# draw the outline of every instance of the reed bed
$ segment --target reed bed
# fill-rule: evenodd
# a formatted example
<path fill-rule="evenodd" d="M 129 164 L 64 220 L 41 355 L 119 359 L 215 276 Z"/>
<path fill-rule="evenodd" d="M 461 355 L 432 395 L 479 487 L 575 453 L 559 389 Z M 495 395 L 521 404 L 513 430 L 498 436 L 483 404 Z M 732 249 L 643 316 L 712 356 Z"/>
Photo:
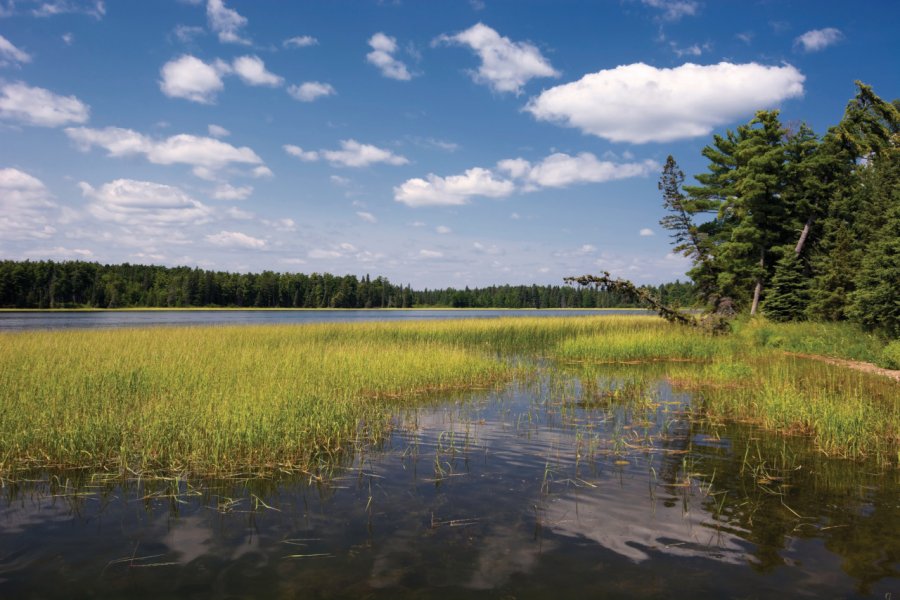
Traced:
<path fill-rule="evenodd" d="M 784 356 L 754 335 L 710 336 L 646 316 L 593 317 L 479 319 L 378 323 L 56 331 L 0 334 L 0 478 L 22 469 L 79 467 L 116 473 L 210 475 L 280 471 L 312 471 L 360 444 L 378 443 L 389 429 L 398 406 L 417 406 L 436 392 L 498 385 L 536 368 L 535 356 L 568 363 L 692 361 L 698 364 L 664 363 L 671 381 L 697 391 L 698 404 L 707 416 L 752 421 L 773 430 L 812 435 L 823 452 L 855 458 L 875 455 L 900 465 L 900 414 L 895 383 L 845 369 Z"/>

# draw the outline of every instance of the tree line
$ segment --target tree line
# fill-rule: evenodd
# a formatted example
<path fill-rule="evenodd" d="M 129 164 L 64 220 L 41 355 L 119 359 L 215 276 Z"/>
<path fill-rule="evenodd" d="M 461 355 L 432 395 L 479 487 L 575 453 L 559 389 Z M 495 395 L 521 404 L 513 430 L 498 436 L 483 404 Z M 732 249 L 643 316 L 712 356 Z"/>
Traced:
<path fill-rule="evenodd" d="M 868 85 L 857 82 L 857 94 L 848 102 L 842 120 L 820 137 L 807 124 L 782 124 L 778 111 L 759 111 L 750 122 L 713 139 L 701 152 L 709 162 L 707 171 L 696 176 L 696 185 L 687 185 L 674 157 L 669 156 L 659 182 L 667 215 L 659 223 L 671 232 L 676 251 L 692 259 L 689 273 L 699 297 L 711 310 L 761 312 L 772 320 L 851 320 L 892 337 L 900 337 L 900 101 L 882 101 Z"/>
<path fill-rule="evenodd" d="M 395 285 L 383 277 L 345 275 L 262 272 L 258 273 L 233 273 L 186 267 L 171 267 L 130 264 L 108 265 L 82 261 L 7 261 L 0 261 L 0 308 L 124 308 L 149 307 L 369 308 L 451 307 L 456 308 L 598 308 L 635 306 L 627 297 L 614 293 L 563 286 L 493 286 L 481 288 L 414 290 L 408 285 Z M 676 282 L 646 288 L 676 305 L 689 306 L 695 302 L 694 285 L 688 282 Z"/>

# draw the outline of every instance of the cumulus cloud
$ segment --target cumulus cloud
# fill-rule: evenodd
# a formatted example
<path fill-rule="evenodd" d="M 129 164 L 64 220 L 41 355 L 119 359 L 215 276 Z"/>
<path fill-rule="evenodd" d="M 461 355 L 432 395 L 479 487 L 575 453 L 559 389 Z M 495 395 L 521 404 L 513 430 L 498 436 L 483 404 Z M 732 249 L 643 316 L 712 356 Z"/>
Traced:
<path fill-rule="evenodd" d="M 445 255 L 442 252 L 425 249 L 421 249 L 419 252 L 419 257 L 427 259 L 441 258 Z"/>
<path fill-rule="evenodd" d="M 266 241 L 262 239 L 256 238 L 240 232 L 224 231 L 214 234 L 206 235 L 204 239 L 208 242 L 216 246 L 249 249 L 263 249 L 266 245 Z"/>
<path fill-rule="evenodd" d="M 319 98 L 336 94 L 336 90 L 330 84 L 316 81 L 311 81 L 298 85 L 293 85 L 288 87 L 287 91 L 294 99 L 305 102 L 312 102 Z"/>
<path fill-rule="evenodd" d="M 597 183 L 633 177 L 646 176 L 659 170 L 660 165 L 654 161 L 648 160 L 642 162 L 618 163 L 599 159 L 591 153 L 586 152 L 573 156 L 563 153 L 554 153 L 535 165 L 521 158 L 501 161 L 498 165 L 498 169 L 505 171 L 512 177 L 520 179 L 533 186 L 558 188 L 581 183 Z"/>
<path fill-rule="evenodd" d="M 468 204 L 472 197 L 481 196 L 495 198 L 510 196 L 515 190 L 515 184 L 511 181 L 498 178 L 490 170 L 478 167 L 466 170 L 463 174 L 443 177 L 430 173 L 424 178 L 413 178 L 394 188 L 394 199 L 411 207 L 432 206 L 451 206 Z"/>
<path fill-rule="evenodd" d="M 318 152 L 312 151 L 305 151 L 299 146 L 287 144 L 282 146 L 285 152 L 305 162 L 311 162 L 316 161 L 320 158 Z"/>
<path fill-rule="evenodd" d="M 231 69 L 222 63 L 214 64 L 208 64 L 191 55 L 185 55 L 168 62 L 162 67 L 161 72 L 160 88 L 167 97 L 182 98 L 199 103 L 210 104 L 214 102 L 217 93 L 225 88 L 221 77 Z"/>
<path fill-rule="evenodd" d="M 377 219 L 372 213 L 363 211 L 357 211 L 356 214 L 361 220 L 371 223 L 377 223 Z"/>
<path fill-rule="evenodd" d="M 7 240 L 45 238 L 55 233 L 48 217 L 48 211 L 56 208 L 51 195 L 44 184 L 34 176 L 14 168 L 1 168 L 0 173 L 0 238 Z"/>
<path fill-rule="evenodd" d="M 274 177 L 274 173 L 265 165 L 261 165 L 254 168 L 251 173 L 254 178 L 269 178 Z"/>
<path fill-rule="evenodd" d="M 219 138 L 226 137 L 230 135 L 230 131 L 224 127 L 214 124 L 209 124 L 208 127 L 208 133 L 213 137 Z"/>
<path fill-rule="evenodd" d="M 803 94 L 804 76 L 793 66 L 770 67 L 754 63 L 737 64 L 723 63 L 705 66 L 688 63 L 676 68 L 657 68 L 641 63 L 622 66 L 586 75 L 580 80 L 548 89 L 530 100 L 525 109 L 538 119 L 558 123 L 611 141 L 637 143 L 662 142 L 707 135 L 715 128 L 760 109 Z"/>
<path fill-rule="evenodd" d="M 508 92 L 521 93 L 521 89 L 530 79 L 538 77 L 558 77 L 559 74 L 535 46 L 526 42 L 514 42 L 503 36 L 493 29 L 480 22 L 468 29 L 453 35 L 441 35 L 434 42 L 467 46 L 479 55 L 481 62 L 479 69 L 472 74 L 474 81 L 490 86 L 495 92 Z"/>
<path fill-rule="evenodd" d="M 8 64 L 18 64 L 31 62 L 31 56 L 27 53 L 18 48 L 4 36 L 0 35 L 0 66 L 4 66 Z"/>
<path fill-rule="evenodd" d="M 247 85 L 277 87 L 283 83 L 283 78 L 272 73 L 267 70 L 262 60 L 256 56 L 242 56 L 237 58 L 233 62 L 232 67 L 235 72 Z"/>
<path fill-rule="evenodd" d="M 661 11 L 663 19 L 669 21 L 676 21 L 686 16 L 692 16 L 698 13 L 699 3 L 695 0 L 641 0 L 644 5 Z"/>
<path fill-rule="evenodd" d="M 340 141 L 341 150 L 323 150 L 318 153 L 333 165 L 351 167 L 364 167 L 379 163 L 384 163 L 392 165 L 403 165 L 409 162 L 405 157 L 395 154 L 388 150 L 367 144 L 362 144 L 353 139 Z"/>
<path fill-rule="evenodd" d="M 377 32 L 369 39 L 368 43 L 373 50 L 366 55 L 367 62 L 377 67 L 385 77 L 403 81 L 410 80 L 412 77 L 406 65 L 394 56 L 398 49 L 396 39 L 381 32 Z"/>
<path fill-rule="evenodd" d="M 208 0 L 207 7 L 207 17 L 210 28 L 217 33 L 220 42 L 227 43 L 233 43 L 249 45 L 250 41 L 240 36 L 239 32 L 247 23 L 247 19 L 234 10 L 226 7 L 223 0 Z"/>
<path fill-rule="evenodd" d="M 282 43 L 285 48 L 300 48 L 318 45 L 318 41 L 315 37 L 307 35 L 298 36 L 287 39 Z"/>
<path fill-rule="evenodd" d="M 436 233 L 443 235 L 449 234 L 452 233 L 452 229 L 448 227 L 443 225 L 440 225 L 435 228 Z"/>
<path fill-rule="evenodd" d="M 639 234 L 642 237 L 647 237 L 654 236 L 655 234 L 653 230 L 649 228 L 644 228 L 640 229 Z"/>
<path fill-rule="evenodd" d="M 496 170 L 505 174 L 506 178 L 500 177 L 492 170 L 479 167 L 467 170 L 464 174 L 446 177 L 440 177 L 432 173 L 424 179 L 418 178 L 411 179 L 394 189 L 395 200 L 412 207 L 427 206 L 451 206 L 467 204 L 472 197 L 480 196 L 497 198 L 509 196 L 515 192 L 527 192 L 545 188 L 558 188 L 581 183 L 597 183 L 633 177 L 646 176 L 659 170 L 659 164 L 650 160 L 640 162 L 616 163 L 599 159 L 591 153 L 583 153 L 573 156 L 562 153 L 555 153 L 534 164 L 522 158 L 504 159 L 497 163 Z"/>
<path fill-rule="evenodd" d="M 84 123 L 89 119 L 90 107 L 83 103 L 74 96 L 60 96 L 46 89 L 37 87 L 31 87 L 21 81 L 0 86 L 0 118 L 35 126 L 54 127 L 70 123 Z"/>
<path fill-rule="evenodd" d="M 825 29 L 812 30 L 808 31 L 795 39 L 795 45 L 800 47 L 806 52 L 814 52 L 822 50 L 838 42 L 843 39 L 843 35 L 841 31 L 835 28 L 823 28 Z"/>
<path fill-rule="evenodd" d="M 217 170 L 233 164 L 261 165 L 262 161 L 256 153 L 248 147 L 236 147 L 217 139 L 186 134 L 181 134 L 162 139 L 155 139 L 132 130 L 113 127 L 98 129 L 80 127 L 66 129 L 64 133 L 84 152 L 95 146 L 105 149 L 110 157 L 121 157 L 142 155 L 151 163 L 164 165 L 183 164 L 195 167 L 195 174 L 205 178 L 213 178 Z"/>
<path fill-rule="evenodd" d="M 251 186 L 241 186 L 237 187 L 227 183 L 222 183 L 216 187 L 212 195 L 215 200 L 238 201 L 248 198 L 253 192 L 254 188 Z"/>
<path fill-rule="evenodd" d="M 127 179 L 118 179 L 102 185 L 98 190 L 84 181 L 79 184 L 84 196 L 90 200 L 87 210 L 97 219 L 144 229 L 158 229 L 176 225 L 204 223 L 208 221 L 212 212 L 208 207 L 195 200 L 179 188 L 159 183 Z"/>

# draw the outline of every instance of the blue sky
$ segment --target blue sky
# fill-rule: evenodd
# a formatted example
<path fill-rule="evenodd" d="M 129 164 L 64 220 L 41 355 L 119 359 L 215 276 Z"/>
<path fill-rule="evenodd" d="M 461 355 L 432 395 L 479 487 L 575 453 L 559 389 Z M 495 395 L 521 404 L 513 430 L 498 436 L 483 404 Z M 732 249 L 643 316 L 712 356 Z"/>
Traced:
<path fill-rule="evenodd" d="M 0 258 L 50 258 L 197 266 L 232 271 L 300 271 L 382 275 L 417 288 L 512 283 L 560 283 L 563 276 L 607 270 L 645 284 L 683 278 L 687 263 L 671 253 L 656 185 L 662 163 L 672 153 L 689 177 L 705 170 L 700 151 L 713 134 L 749 121 L 756 109 L 781 108 L 784 122 L 806 121 L 820 134 L 839 120 L 859 78 L 886 99 L 897 98 L 900 4 L 894 1 L 747 1 L 675 0 L 451 1 L 124 0 L 0 0 Z"/>

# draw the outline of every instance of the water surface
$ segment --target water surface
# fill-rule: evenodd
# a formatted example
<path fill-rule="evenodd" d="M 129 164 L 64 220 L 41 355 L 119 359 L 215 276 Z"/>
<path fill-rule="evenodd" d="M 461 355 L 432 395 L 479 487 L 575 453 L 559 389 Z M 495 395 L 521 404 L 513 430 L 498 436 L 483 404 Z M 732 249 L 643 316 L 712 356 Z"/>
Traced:
<path fill-rule="evenodd" d="M 56 311 L 0 312 L 0 331 L 39 329 L 98 328 L 166 326 L 291 324 L 335 322 L 424 320 L 474 318 L 587 316 L 628 314 L 653 314 L 648 311 L 623 309 L 578 309 L 574 310 L 552 309 L 529 310 L 501 309 L 371 309 L 264 310 L 193 309 L 187 310 L 70 311 Z"/>
<path fill-rule="evenodd" d="M 258 478 L 251 474 L 224 481 L 151 481 L 81 473 L 34 474 L 30 481 L 5 482 L 0 510 L 0 597 L 19 598 L 276 598 L 444 598 L 477 597 L 504 598 L 893 597 L 900 591 L 900 473 L 823 457 L 803 438 L 778 437 L 740 424 L 715 426 L 690 419 L 692 395 L 672 388 L 653 368 L 579 368 L 549 365 L 541 376 L 497 389 L 431 398 L 423 408 L 397 410 L 393 432 L 382 448 L 352 448 L 325 473 Z"/>

